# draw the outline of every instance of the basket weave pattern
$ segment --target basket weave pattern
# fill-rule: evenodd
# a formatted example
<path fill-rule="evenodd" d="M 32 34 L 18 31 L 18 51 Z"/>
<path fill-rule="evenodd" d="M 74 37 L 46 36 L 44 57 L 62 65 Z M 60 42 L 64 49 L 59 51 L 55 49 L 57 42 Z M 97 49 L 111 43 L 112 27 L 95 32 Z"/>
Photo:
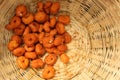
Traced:
<path fill-rule="evenodd" d="M 59 1 L 61 5 L 61 9 L 59 14 L 66 14 L 70 15 L 71 19 L 71 21 L 70 25 L 66 26 L 66 30 L 72 35 L 72 42 L 68 45 L 68 49 L 69 49 L 66 54 L 70 57 L 70 61 L 69 64 L 62 64 L 59 59 L 54 67 L 55 67 L 56 71 L 56 75 L 55 76 L 52 80 L 120 80 L 120 1 L 118 0 L 51 0 L 54 1 Z M 9 51 L 6 46 L 12 34 L 13 33 L 6 30 L 5 31 L 5 26 L 9 21 L 10 19 L 14 14 L 15 7 L 19 4 L 23 4 L 27 5 L 27 6 L 31 12 L 35 12 L 36 4 L 36 3 L 41 0 L 0 0 L 0 52 L 0 80 L 44 80 L 41 76 L 41 69 L 37 70 L 35 69 L 29 68 L 26 70 L 22 70 L 18 68 L 15 61 L 16 61 L 16 57 L 13 56 Z"/>

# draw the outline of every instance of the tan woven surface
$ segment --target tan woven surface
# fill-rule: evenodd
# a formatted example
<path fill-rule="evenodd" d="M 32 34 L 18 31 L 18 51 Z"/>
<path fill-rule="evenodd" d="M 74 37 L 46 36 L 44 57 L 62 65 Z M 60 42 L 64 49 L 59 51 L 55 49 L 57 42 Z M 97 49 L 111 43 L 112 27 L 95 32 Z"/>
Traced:
<path fill-rule="evenodd" d="M 69 14 L 71 18 L 71 23 L 66 28 L 66 29 L 72 36 L 72 42 L 68 45 L 68 49 L 67 54 L 69 55 L 70 59 L 70 60 L 69 64 L 64 64 L 59 61 L 61 60 L 58 60 L 54 67 L 55 67 L 56 71 L 56 75 L 55 76 L 52 80 L 120 80 L 120 1 L 118 0 L 52 0 L 54 1 L 58 1 L 61 3 L 61 7 L 60 14 Z M 38 0 L 0 0 L 0 80 L 44 80 L 41 76 L 41 69 L 37 70 L 30 68 L 26 70 L 22 70 L 18 68 L 15 61 L 16 61 L 16 57 L 13 56 L 8 50 L 6 46 L 12 34 L 13 33 L 6 30 L 5 30 L 4 26 L 8 23 L 10 18 L 14 15 L 14 12 L 16 5 L 21 4 L 21 3 L 26 4 L 30 11 L 35 12 L 36 2 L 37 4 Z"/>

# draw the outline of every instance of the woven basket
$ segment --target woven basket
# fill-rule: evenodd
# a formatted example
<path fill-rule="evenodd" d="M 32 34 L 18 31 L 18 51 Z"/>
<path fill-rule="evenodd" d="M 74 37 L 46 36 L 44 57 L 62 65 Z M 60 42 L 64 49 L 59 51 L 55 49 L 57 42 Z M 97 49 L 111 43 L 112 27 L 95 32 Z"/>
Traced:
<path fill-rule="evenodd" d="M 71 19 L 71 23 L 66 28 L 66 29 L 72 36 L 72 42 L 68 44 L 68 48 L 69 50 L 65 53 L 70 57 L 70 61 L 68 64 L 64 64 L 58 60 L 54 67 L 56 69 L 56 73 L 55 77 L 50 80 L 120 80 L 120 1 L 118 0 L 52 0 L 55 1 L 59 1 L 61 5 L 60 14 L 66 14 L 70 15 Z M 16 6 L 21 3 L 27 5 L 27 6 L 31 12 L 35 12 L 36 4 L 39 0 L 0 0 L 0 80 L 44 80 L 41 75 L 41 73 L 42 69 L 37 70 L 35 69 L 29 68 L 26 70 L 19 69 L 16 64 L 16 57 L 12 55 L 9 51 L 6 46 L 12 34 L 12 32 L 10 32 L 5 29 L 5 25 L 9 22 L 10 18 L 14 15 L 14 11 Z"/>

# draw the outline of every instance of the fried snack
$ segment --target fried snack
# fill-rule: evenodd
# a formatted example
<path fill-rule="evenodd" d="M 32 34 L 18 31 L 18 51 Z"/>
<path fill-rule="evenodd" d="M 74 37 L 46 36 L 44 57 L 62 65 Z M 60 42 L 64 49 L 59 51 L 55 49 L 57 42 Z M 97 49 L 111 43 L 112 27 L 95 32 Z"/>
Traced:
<path fill-rule="evenodd" d="M 20 24 L 17 28 L 14 29 L 14 33 L 17 35 L 22 35 L 25 29 L 25 25 L 24 24 Z"/>
<path fill-rule="evenodd" d="M 43 11 L 43 9 L 44 3 L 40 1 L 40 2 L 37 3 L 37 11 L 40 12 L 38 11 Z"/>
<path fill-rule="evenodd" d="M 66 15 L 59 15 L 58 18 L 58 22 L 60 22 L 66 25 L 70 23 L 70 16 Z"/>
<path fill-rule="evenodd" d="M 41 24 L 40 23 L 39 30 L 38 30 L 40 34 L 43 30 L 43 25 Z"/>
<path fill-rule="evenodd" d="M 50 65 L 54 65 L 55 64 L 57 60 L 57 56 L 54 54 L 48 54 L 45 58 L 44 60 L 46 64 Z"/>
<path fill-rule="evenodd" d="M 39 41 L 42 45 L 43 42 L 43 39 L 45 35 L 44 31 L 43 33 L 42 31 L 39 35 Z"/>
<path fill-rule="evenodd" d="M 50 27 L 53 28 L 54 28 L 57 21 L 56 18 L 56 16 L 52 16 L 54 17 L 50 18 Z"/>
<path fill-rule="evenodd" d="M 50 32 L 50 23 L 48 21 L 44 23 L 43 28 L 45 32 Z"/>
<path fill-rule="evenodd" d="M 29 63 L 29 59 L 25 58 L 27 57 L 21 56 L 19 57 L 18 57 L 16 61 L 18 66 L 22 69 L 26 69 L 28 67 Z"/>
<path fill-rule="evenodd" d="M 45 67 L 42 73 L 42 77 L 46 79 L 50 79 L 54 77 L 55 73 L 55 69 L 53 68 L 54 67 L 49 65 Z"/>
<path fill-rule="evenodd" d="M 35 33 L 33 33 L 36 37 L 36 42 L 34 43 L 38 43 L 39 41 L 39 34 Z"/>
<path fill-rule="evenodd" d="M 64 53 L 65 52 L 60 51 L 56 48 L 54 48 L 53 53 L 57 55 L 60 55 Z"/>
<path fill-rule="evenodd" d="M 10 51 L 11 51 L 18 47 L 19 45 L 20 44 L 16 42 L 18 41 L 12 40 L 14 41 L 10 41 L 7 46 Z"/>
<path fill-rule="evenodd" d="M 23 33 L 23 36 L 30 33 L 31 31 L 30 27 L 26 27 Z"/>
<path fill-rule="evenodd" d="M 56 25 L 56 29 L 58 33 L 59 34 L 63 34 L 65 31 L 65 27 L 62 23 L 58 22 Z"/>
<path fill-rule="evenodd" d="M 50 14 L 54 14 L 53 15 L 58 13 L 60 8 L 60 3 L 58 2 L 53 2 L 50 8 Z"/>
<path fill-rule="evenodd" d="M 29 28 L 30 27 L 32 32 L 34 33 L 39 31 L 39 24 L 37 22 L 33 22 L 29 24 Z"/>
<path fill-rule="evenodd" d="M 54 38 L 51 36 L 47 36 L 49 37 L 44 37 L 42 43 L 43 41 L 43 45 L 45 48 L 49 48 L 55 46 L 53 44 Z"/>
<path fill-rule="evenodd" d="M 36 12 L 35 15 L 35 20 L 40 23 L 44 23 L 45 22 L 47 17 L 46 13 L 42 11 L 43 12 L 38 11 L 40 12 Z"/>
<path fill-rule="evenodd" d="M 35 59 L 37 57 L 36 52 L 25 52 L 25 57 L 29 59 Z"/>
<path fill-rule="evenodd" d="M 16 11 L 15 11 L 17 16 L 22 17 L 26 15 L 27 13 L 27 7 L 25 5 L 21 4 L 16 7 Z"/>
<path fill-rule="evenodd" d="M 39 58 L 39 59 L 32 60 L 31 63 L 31 67 L 34 68 L 38 69 L 39 68 L 43 68 L 44 66 L 44 61 L 43 63 L 42 59 Z"/>
<path fill-rule="evenodd" d="M 55 47 L 50 47 L 52 48 L 45 48 L 45 50 L 49 53 L 54 53 L 54 51 Z"/>
<path fill-rule="evenodd" d="M 21 37 L 17 35 L 13 35 L 10 40 L 12 41 L 16 41 L 19 45 L 23 42 L 22 41 Z"/>
<path fill-rule="evenodd" d="M 36 43 L 37 39 L 36 35 L 32 33 L 27 34 L 25 35 L 23 41 L 24 39 L 24 43 L 28 46 L 32 46 Z"/>
<path fill-rule="evenodd" d="M 50 14 L 50 8 L 52 4 L 52 2 L 51 1 L 47 1 L 44 5 L 44 11 L 48 14 Z"/>
<path fill-rule="evenodd" d="M 40 44 L 38 44 L 40 43 L 36 44 L 35 49 L 36 54 L 38 55 L 42 55 L 46 52 L 45 51 L 44 47 Z"/>
<path fill-rule="evenodd" d="M 21 23 L 21 19 L 19 17 L 16 16 L 12 17 L 12 18 L 9 25 L 10 25 L 12 26 L 7 26 L 7 28 L 11 30 L 17 28 Z"/>
<path fill-rule="evenodd" d="M 50 1 L 46 1 L 46 3 L 44 5 L 44 10 L 46 8 L 50 8 L 52 4 L 52 2 Z"/>
<path fill-rule="evenodd" d="M 25 53 L 25 49 L 23 47 L 19 47 L 15 49 L 14 49 L 12 53 L 14 53 L 12 54 L 18 57 L 21 56 Z"/>
<path fill-rule="evenodd" d="M 57 30 L 55 29 L 54 29 L 50 31 L 50 36 L 55 36 L 57 34 Z"/>
<path fill-rule="evenodd" d="M 57 45 L 57 49 L 60 51 L 65 52 L 67 49 L 67 45 L 63 44 L 58 46 Z"/>
<path fill-rule="evenodd" d="M 63 63 L 67 64 L 69 61 L 69 57 L 64 53 L 60 55 L 60 58 Z"/>
<path fill-rule="evenodd" d="M 13 26 L 15 25 L 10 23 L 8 24 L 4 27 L 8 30 L 13 30 L 15 28 Z"/>
<path fill-rule="evenodd" d="M 35 46 L 33 45 L 34 46 L 30 46 L 24 45 L 24 49 L 29 52 L 30 52 L 35 50 Z"/>
<path fill-rule="evenodd" d="M 64 40 L 63 36 L 57 36 L 54 41 L 54 45 L 57 46 L 63 44 Z"/>
<path fill-rule="evenodd" d="M 71 42 L 71 38 L 72 39 L 70 34 L 67 32 L 66 32 L 63 34 L 64 36 L 65 43 L 67 43 Z"/>
<path fill-rule="evenodd" d="M 29 23 L 33 22 L 34 18 L 34 15 L 31 13 L 27 13 L 23 18 L 22 16 L 22 22 L 25 24 L 31 24 Z"/>

